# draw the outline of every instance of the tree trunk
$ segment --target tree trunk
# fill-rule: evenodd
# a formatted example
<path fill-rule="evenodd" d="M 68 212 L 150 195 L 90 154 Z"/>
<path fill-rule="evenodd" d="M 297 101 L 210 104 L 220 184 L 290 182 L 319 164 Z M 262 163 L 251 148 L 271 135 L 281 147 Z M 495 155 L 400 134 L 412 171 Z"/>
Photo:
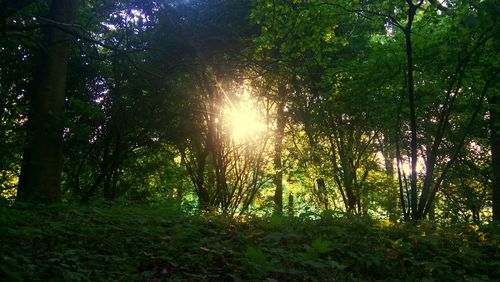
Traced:
<path fill-rule="evenodd" d="M 416 171 L 417 161 L 417 149 L 418 145 L 417 138 L 417 131 L 415 95 L 414 87 L 415 87 L 413 72 L 414 72 L 413 59 L 413 55 L 411 35 L 412 24 L 417 8 L 410 0 L 406 2 L 409 4 L 408 13 L 408 21 L 404 31 L 405 35 L 407 66 L 407 87 L 410 112 L 410 119 L 411 141 L 410 147 L 411 155 L 411 178 L 410 182 L 411 196 L 411 201 L 410 206 L 412 219 L 416 220 L 421 218 L 421 216 L 417 214 L 417 207 L 418 203 L 417 194 L 418 196 L 417 187 L 417 175 Z"/>
<path fill-rule="evenodd" d="M 61 194 L 60 190 L 61 182 L 63 134 L 63 115 L 66 89 L 67 63 L 71 49 L 71 36 L 56 26 L 51 26 L 44 30 L 46 40 L 45 53 L 35 77 L 31 99 L 30 111 L 28 115 L 28 132 L 27 141 L 23 157 L 18 193 L 18 200 L 54 202 L 60 201 Z M 53 0 L 51 4 L 49 18 L 56 23 L 71 24 L 74 19 L 77 4 L 77 0 Z"/>
<path fill-rule="evenodd" d="M 317 186 L 317 192 L 319 201 L 322 206 L 325 210 L 329 210 L 329 196 L 326 188 L 326 184 L 324 180 L 325 179 L 319 178 L 316 180 Z"/>
<path fill-rule="evenodd" d="M 288 201 L 288 216 L 293 217 L 294 215 L 294 198 L 293 193 L 290 192 L 289 194 Z"/>
<path fill-rule="evenodd" d="M 383 157 L 384 157 L 384 163 L 386 174 L 390 179 L 393 179 L 395 174 L 394 164 L 395 154 L 393 150 L 393 146 L 394 142 L 390 136 L 391 135 L 387 133 L 382 136 L 384 137 L 381 145 Z"/>
<path fill-rule="evenodd" d="M 493 220 L 500 221 L 500 119 L 500 100 L 498 96 L 492 96 L 489 100 L 489 105 L 490 107 L 489 112 L 490 116 L 491 146 L 492 157 L 493 179 L 492 185 L 493 189 Z"/>
<path fill-rule="evenodd" d="M 277 214 L 282 214 L 283 210 L 283 178 L 282 155 L 282 144 L 284 136 L 285 125 L 286 119 L 284 110 L 285 102 L 283 98 L 285 94 L 284 86 L 280 85 L 278 91 L 279 101 L 277 105 L 277 122 L 275 138 L 274 151 L 274 168 L 276 172 L 274 176 L 274 183 L 276 187 L 275 191 L 274 200 L 275 207 L 274 212 Z"/>

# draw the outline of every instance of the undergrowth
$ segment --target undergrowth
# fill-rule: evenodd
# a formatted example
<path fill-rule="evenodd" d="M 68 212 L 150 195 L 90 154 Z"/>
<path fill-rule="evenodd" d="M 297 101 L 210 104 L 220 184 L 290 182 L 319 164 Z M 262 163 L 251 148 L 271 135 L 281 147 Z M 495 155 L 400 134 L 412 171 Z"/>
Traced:
<path fill-rule="evenodd" d="M 494 281 L 500 277 L 499 235 L 498 228 L 491 225 L 439 226 L 431 223 L 413 224 L 396 224 L 353 216 L 334 217 L 328 214 L 319 215 L 315 220 L 311 216 L 293 217 L 248 218 L 244 220 L 235 220 L 220 216 L 200 216 L 186 215 L 174 207 L 143 206 L 114 207 L 58 205 L 54 206 L 28 206 L 0 207 L 0 281 L 9 281 L 376 281 Z"/>

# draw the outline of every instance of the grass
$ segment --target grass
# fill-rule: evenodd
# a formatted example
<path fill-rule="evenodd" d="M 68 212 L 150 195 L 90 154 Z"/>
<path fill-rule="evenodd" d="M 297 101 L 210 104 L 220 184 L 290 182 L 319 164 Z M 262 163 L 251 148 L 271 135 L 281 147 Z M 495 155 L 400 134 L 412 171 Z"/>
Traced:
<path fill-rule="evenodd" d="M 252 218 L 237 221 L 220 216 L 196 216 L 184 214 L 174 207 L 146 206 L 111 207 L 58 205 L 54 206 L 28 206 L 0 207 L 0 281 L 260 281 L 402 281 L 494 281 L 500 277 L 499 235 L 498 228 L 491 225 L 482 227 L 471 225 L 445 227 L 427 223 L 418 226 L 395 224 L 352 216 L 336 217 L 325 214 L 314 220 L 307 216 L 291 218 L 284 217 Z"/>

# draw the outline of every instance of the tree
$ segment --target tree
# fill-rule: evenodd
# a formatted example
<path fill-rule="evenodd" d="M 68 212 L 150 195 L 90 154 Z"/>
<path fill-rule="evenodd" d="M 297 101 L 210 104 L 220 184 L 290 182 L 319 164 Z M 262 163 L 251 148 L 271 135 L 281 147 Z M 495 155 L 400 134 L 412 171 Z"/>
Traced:
<path fill-rule="evenodd" d="M 264 2 L 259 2 L 253 13 L 254 20 L 262 26 L 262 32 L 257 41 L 257 58 L 273 66 L 266 69 L 282 77 L 281 81 L 290 81 L 291 92 L 287 97 L 287 106 L 296 121 L 302 123 L 309 139 L 313 155 L 327 154 L 327 162 L 333 161 L 330 165 L 329 173 L 344 199 L 346 210 L 353 212 L 361 212 L 360 189 L 373 165 L 367 159 L 371 158 L 374 138 L 378 129 L 363 127 L 369 123 L 363 116 L 366 109 L 357 108 L 359 114 L 354 112 L 355 102 L 364 102 L 361 92 L 353 91 L 349 82 L 355 74 L 351 67 L 358 64 L 357 54 L 352 51 L 354 45 L 357 49 L 366 50 L 366 37 L 374 27 L 361 20 L 355 19 L 352 15 L 341 13 L 336 6 L 328 3 L 285 3 L 278 1 L 270 5 Z M 350 28 L 367 28 L 357 39 L 349 38 Z M 350 59 L 356 62 L 351 65 L 345 63 Z M 276 193 L 280 192 L 280 186 L 276 183 Z M 349 94 L 360 99 L 353 98 L 349 103 Z M 358 172 L 365 167 L 365 172 Z M 275 203 L 279 207 L 279 200 Z"/>
<path fill-rule="evenodd" d="M 34 78 L 30 100 L 30 110 L 28 116 L 28 139 L 24 153 L 18 192 L 18 200 L 27 200 L 55 202 L 60 200 L 62 160 L 63 126 L 63 113 L 66 91 L 67 63 L 71 50 L 72 36 L 60 28 L 63 26 L 71 26 L 74 21 L 78 2 L 73 0 L 66 1 L 52 0 L 48 18 L 50 25 L 44 28 L 44 53 Z"/>
<path fill-rule="evenodd" d="M 282 157 L 283 145 L 283 141 L 285 132 L 286 120 L 287 119 L 285 110 L 286 96 L 286 86 L 281 83 L 278 86 L 277 94 L 276 113 L 276 125 L 274 145 L 274 167 L 275 173 L 274 178 L 275 190 L 274 199 L 275 209 L 275 213 L 282 214 L 283 210 L 283 162 Z"/>
<path fill-rule="evenodd" d="M 447 174 L 453 167 L 467 139 L 471 127 L 480 115 L 484 96 L 491 92 L 496 70 L 486 65 L 483 59 L 491 55 L 492 30 L 493 22 L 487 12 L 488 3 L 471 2 L 463 5 L 458 3 L 447 5 L 433 1 L 408 1 L 401 3 L 392 1 L 349 3 L 334 1 L 284 3 L 280 1 L 269 3 L 264 1 L 258 2 L 254 14 L 254 19 L 264 29 L 258 40 L 258 58 L 264 58 L 276 64 L 294 79 L 298 79 L 306 90 L 301 94 L 311 96 L 302 104 L 331 99 L 339 93 L 331 90 L 338 87 L 345 91 L 349 75 L 370 86 L 369 91 L 403 93 L 405 98 L 393 99 L 394 105 L 377 111 L 375 116 L 388 117 L 387 111 L 399 108 L 394 131 L 385 126 L 392 122 L 378 122 L 371 130 L 384 129 L 385 142 L 392 139 L 395 145 L 387 146 L 397 152 L 385 156 L 397 156 L 400 187 L 400 201 L 406 218 L 420 219 L 428 215 L 433 208 L 433 202 Z M 391 49 L 392 71 L 381 71 L 379 64 L 373 64 L 369 73 L 375 74 L 370 78 L 363 78 L 364 69 L 371 58 L 380 61 L 380 53 L 373 52 L 378 44 L 381 50 Z M 401 168 L 404 156 L 407 152 L 411 172 L 405 176 Z M 463 114 L 458 114 L 457 105 L 466 101 L 472 106 Z M 341 44 L 355 44 L 359 53 L 352 55 Z M 356 28 L 362 28 L 363 32 L 357 31 L 356 37 L 348 35 Z M 424 169 L 418 169 L 420 159 L 425 160 Z M 407 175 L 410 179 L 407 192 L 404 183 Z M 382 82 L 376 87 L 375 77 L 381 77 Z M 346 162 L 341 165 L 343 171 L 348 171 Z M 444 40 L 452 34 L 456 41 Z M 485 16 L 485 20 L 478 21 L 479 15 Z M 322 117 L 328 111 L 316 113 Z M 353 60 L 357 56 L 366 60 Z M 430 123 L 424 117 L 432 117 Z M 464 42 L 463 38 L 473 39 Z M 386 164 L 392 163 L 386 158 Z M 368 25 L 366 19 L 372 20 Z"/>
<path fill-rule="evenodd" d="M 500 111 L 500 100 L 498 95 L 493 94 L 488 97 L 489 106 L 490 124 L 490 128 L 492 155 L 492 162 L 493 180 L 492 184 L 493 190 L 493 219 L 500 222 L 500 154 Z"/>
<path fill-rule="evenodd" d="M 439 12 L 436 12 L 436 5 L 430 5 L 424 1 L 406 1 L 405 7 L 394 3 L 368 5 L 352 10 L 356 13 L 383 19 L 388 25 L 388 33 L 395 34 L 395 38 L 403 41 L 405 48 L 405 92 L 409 114 L 407 118 L 410 135 L 410 190 L 407 196 L 411 217 L 416 220 L 424 218 L 433 208 L 433 202 L 446 175 L 453 166 L 461 149 L 469 133 L 470 128 L 481 110 L 481 105 L 487 92 L 491 91 L 491 82 L 496 72 L 480 66 L 484 63 L 481 58 L 487 54 L 492 35 L 491 21 L 484 21 L 484 24 L 470 25 L 470 19 L 477 16 L 474 11 L 482 11 L 485 7 L 471 3 L 474 8 L 460 5 L 453 7 L 453 17 L 451 8 L 438 7 Z M 446 56 L 430 56 L 434 40 L 442 44 L 444 33 L 449 35 L 454 33 L 463 35 L 459 39 L 467 37 L 473 39 L 466 42 L 459 40 L 442 47 L 447 49 Z M 464 114 L 460 118 L 469 119 L 458 127 L 452 126 L 457 104 L 459 99 L 470 99 L 470 105 L 476 105 L 467 118 Z M 466 76 L 474 76 L 479 69 L 483 71 L 484 79 L 476 80 L 481 87 L 474 87 Z M 425 169 L 422 173 L 423 181 L 419 184 L 417 164 L 419 158 L 425 159 Z M 435 101 L 426 95 L 437 91 L 445 95 L 436 95 Z M 428 116 L 432 116 L 430 125 L 422 118 L 424 111 Z M 416 30 L 420 31 L 417 35 L 427 34 L 424 41 L 421 36 L 417 36 Z M 402 37 L 397 36 L 400 30 Z M 440 63 L 440 69 L 435 68 Z M 456 22 L 457 18 L 463 22 Z M 427 103 L 432 100 L 433 105 Z M 454 140 L 449 138 L 455 136 Z"/>
<path fill-rule="evenodd" d="M 217 1 L 215 7 L 212 1 L 197 1 L 189 4 L 181 4 L 165 11 L 166 25 L 178 34 L 179 38 L 191 52 L 191 63 L 195 66 L 183 79 L 192 87 L 187 87 L 185 100 L 180 111 L 185 116 L 179 126 L 182 136 L 176 144 L 182 157 L 182 161 L 188 172 L 198 197 L 199 208 L 205 210 L 216 210 L 230 215 L 246 212 L 264 182 L 262 170 L 267 160 L 264 153 L 267 146 L 267 138 L 259 139 L 262 143 L 254 142 L 240 144 L 234 141 L 228 132 L 224 114 L 225 107 L 239 104 L 238 99 L 232 93 L 237 91 L 237 83 L 234 79 L 235 74 L 244 71 L 240 53 L 243 49 L 248 30 L 247 22 L 243 21 L 248 10 L 248 3 L 244 2 Z"/>

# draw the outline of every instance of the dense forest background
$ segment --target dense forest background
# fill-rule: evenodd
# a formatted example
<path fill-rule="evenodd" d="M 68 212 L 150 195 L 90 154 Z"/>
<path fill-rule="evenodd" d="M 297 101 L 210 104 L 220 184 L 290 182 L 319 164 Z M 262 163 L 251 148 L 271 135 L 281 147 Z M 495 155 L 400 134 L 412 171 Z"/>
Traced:
<path fill-rule="evenodd" d="M 429 218 L 436 221 L 477 222 L 499 219 L 500 160 L 498 79 L 499 63 L 498 3 L 489 0 L 425 1 L 286 1 L 200 0 L 156 1 L 17 1 L 1 1 L 0 28 L 0 151 L 0 196 L 6 201 L 64 202 L 119 201 L 149 202 L 164 201 L 191 211 L 210 211 L 234 216 L 331 211 L 373 216 L 394 221 Z"/>

